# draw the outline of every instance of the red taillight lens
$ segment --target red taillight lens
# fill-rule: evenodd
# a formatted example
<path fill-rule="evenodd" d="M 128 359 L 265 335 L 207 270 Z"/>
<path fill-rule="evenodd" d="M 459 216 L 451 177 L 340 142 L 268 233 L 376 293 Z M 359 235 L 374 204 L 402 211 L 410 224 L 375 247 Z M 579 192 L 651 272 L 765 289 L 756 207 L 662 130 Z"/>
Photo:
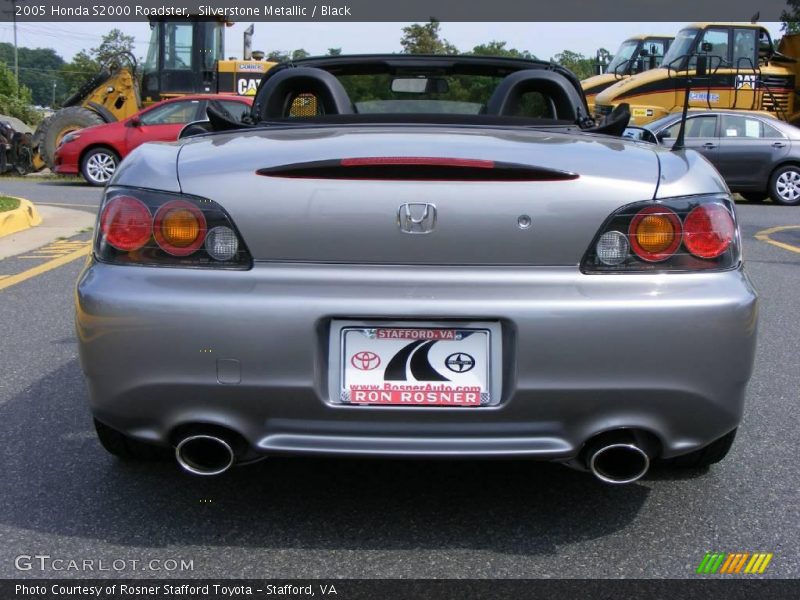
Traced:
<path fill-rule="evenodd" d="M 152 216 L 146 205 L 138 199 L 128 196 L 119 196 L 108 202 L 103 211 L 100 220 L 100 228 L 105 237 L 105 241 L 114 248 L 127 252 L 141 249 L 149 240 L 152 233 Z"/>
<path fill-rule="evenodd" d="M 661 206 L 648 206 L 637 213 L 632 219 L 629 229 L 629 236 L 631 247 L 637 256 L 648 262 L 659 262 L 665 260 L 674 254 L 680 246 L 682 228 L 680 219 L 676 213 L 669 209 Z"/>
<path fill-rule="evenodd" d="M 700 258 L 715 258 L 723 254 L 734 240 L 735 234 L 735 226 L 731 214 L 722 206 L 718 204 L 708 204 L 698 206 L 691 210 L 684 220 L 683 242 L 687 250 L 692 254 Z"/>
<path fill-rule="evenodd" d="M 183 200 L 175 200 L 166 203 L 157 212 L 154 221 L 154 236 L 159 246 L 166 252 L 174 256 L 188 256 L 200 248 L 204 241 L 207 230 L 206 220 L 201 210 L 191 203 Z"/>

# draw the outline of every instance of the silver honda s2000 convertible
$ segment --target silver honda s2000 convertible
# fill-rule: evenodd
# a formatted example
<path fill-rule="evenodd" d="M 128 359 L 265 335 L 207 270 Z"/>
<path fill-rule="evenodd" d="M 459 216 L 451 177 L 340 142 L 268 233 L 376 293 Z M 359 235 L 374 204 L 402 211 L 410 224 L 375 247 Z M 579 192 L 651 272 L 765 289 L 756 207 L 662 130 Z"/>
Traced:
<path fill-rule="evenodd" d="M 518 58 L 398 56 L 321 57 L 280 65 L 267 72 L 245 121 L 210 110 L 208 123 L 191 125 L 177 144 L 145 144 L 124 160 L 107 189 L 99 214 L 94 251 L 77 284 L 77 321 L 81 355 L 100 441 L 113 454 L 136 458 L 171 447 L 185 471 L 217 475 L 235 464 L 277 454 L 428 457 L 521 457 L 562 462 L 612 483 L 635 482 L 656 462 L 673 466 L 704 466 L 721 460 L 729 450 L 742 414 L 746 385 L 752 369 L 756 330 L 756 295 L 742 268 L 739 233 L 731 195 L 717 172 L 699 155 L 620 139 L 629 115 L 623 106 L 599 125 L 590 118 L 578 81 L 569 71 L 548 63 Z"/>

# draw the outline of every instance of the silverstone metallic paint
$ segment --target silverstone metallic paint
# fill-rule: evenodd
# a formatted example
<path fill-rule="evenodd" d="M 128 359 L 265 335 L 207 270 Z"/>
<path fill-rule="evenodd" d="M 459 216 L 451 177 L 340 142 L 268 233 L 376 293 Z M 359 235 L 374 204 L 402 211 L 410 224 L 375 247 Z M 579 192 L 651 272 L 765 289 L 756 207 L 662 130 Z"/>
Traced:
<path fill-rule="evenodd" d="M 577 265 L 607 215 L 627 203 L 655 198 L 725 191 L 725 185 L 708 163 L 693 152 L 670 153 L 655 147 L 594 136 L 471 128 L 350 128 L 242 132 L 141 147 L 127 158 L 111 183 L 180 191 L 212 198 L 230 213 L 257 262 L 247 271 L 119 266 L 90 262 L 81 274 L 77 291 L 77 322 L 81 360 L 89 384 L 91 409 L 98 419 L 133 438 L 173 445 L 175 429 L 188 424 L 206 423 L 237 431 L 257 453 L 313 453 L 421 456 L 523 456 L 566 461 L 576 459 L 587 439 L 623 427 L 652 433 L 660 442 L 659 456 L 672 457 L 701 448 L 738 426 L 753 362 L 757 319 L 756 294 L 741 268 L 721 272 L 585 275 Z M 336 403 L 335 321 L 451 324 L 455 322 L 493 323 L 499 332 L 498 404 L 473 408 L 349 406 Z M 580 179 L 564 182 L 507 183 L 294 181 L 255 176 L 256 168 L 290 162 L 383 154 L 440 156 L 510 160 L 577 172 Z M 397 207 L 404 202 L 431 202 L 442 208 L 435 232 L 420 237 L 401 234 L 396 223 Z M 216 368 L 219 360 L 239 360 L 241 381 L 235 385 L 221 385 Z M 523 213 L 534 223 L 527 231 L 517 227 Z"/>

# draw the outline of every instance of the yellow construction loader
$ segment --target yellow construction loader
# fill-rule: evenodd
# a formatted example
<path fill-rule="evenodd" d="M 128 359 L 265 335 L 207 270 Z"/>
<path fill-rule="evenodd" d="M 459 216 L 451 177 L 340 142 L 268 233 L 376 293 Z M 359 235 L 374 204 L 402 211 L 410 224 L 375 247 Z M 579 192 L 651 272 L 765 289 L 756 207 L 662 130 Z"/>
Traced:
<path fill-rule="evenodd" d="M 590 110 L 593 111 L 596 95 L 617 82 L 630 76 L 660 66 L 664 56 L 673 40 L 673 36 L 659 35 L 636 35 L 623 41 L 612 60 L 605 65 L 600 61 L 602 57 L 598 56 L 595 75 L 586 79 L 581 82 Z"/>
<path fill-rule="evenodd" d="M 778 49 L 774 48 L 769 31 L 756 23 L 696 23 L 687 26 L 679 32 L 663 60 L 661 67 L 634 75 L 603 90 L 595 97 L 595 114 L 601 118 L 609 114 L 621 103 L 629 103 L 633 122 L 638 125 L 645 124 L 673 112 L 682 111 L 687 83 L 691 81 L 689 96 L 689 108 L 720 109 L 737 109 L 766 112 L 780 119 L 796 124 L 800 123 L 797 80 L 800 67 L 800 35 L 788 35 L 782 39 Z M 697 78 L 696 67 L 699 55 L 705 55 L 708 72 Z"/>
<path fill-rule="evenodd" d="M 226 93 L 241 95 L 253 95 L 263 74 L 276 63 L 256 59 L 263 56 L 263 52 L 250 55 L 247 33 L 245 37 L 245 56 L 244 60 L 224 59 L 224 30 L 231 22 L 191 19 L 182 21 L 160 20 L 151 21 L 152 32 L 147 55 L 143 65 L 138 65 L 131 53 L 122 53 L 111 60 L 108 65 L 62 104 L 62 108 L 41 123 L 33 136 L 31 170 L 40 170 L 46 166 L 52 168 L 55 150 L 63 136 L 72 131 L 89 126 L 116 121 L 129 117 L 144 107 L 160 100 L 189 94 Z"/>

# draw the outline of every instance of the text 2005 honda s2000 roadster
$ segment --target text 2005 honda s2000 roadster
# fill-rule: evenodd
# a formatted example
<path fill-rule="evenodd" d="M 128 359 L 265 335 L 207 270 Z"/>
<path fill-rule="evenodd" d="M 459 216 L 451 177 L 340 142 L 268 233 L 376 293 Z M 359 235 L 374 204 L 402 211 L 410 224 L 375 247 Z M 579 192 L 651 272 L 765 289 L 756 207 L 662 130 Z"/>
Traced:
<path fill-rule="evenodd" d="M 423 457 L 522 457 L 562 462 L 614 483 L 634 482 L 656 461 L 676 466 L 712 464 L 727 454 L 740 420 L 756 342 L 756 295 L 742 269 L 739 233 L 730 192 L 716 171 L 694 151 L 671 151 L 620 138 L 628 117 L 624 106 L 599 125 L 590 120 L 580 85 L 570 72 L 547 63 L 518 59 L 411 55 L 313 58 L 275 67 L 264 77 L 245 123 L 209 110 L 210 122 L 176 143 L 143 145 L 124 160 L 107 189 L 100 211 L 94 251 L 77 284 L 77 320 L 81 357 L 99 437 L 109 452 L 129 457 L 146 456 L 154 447 L 173 448 L 184 470 L 217 475 L 238 462 L 283 453 Z"/>

